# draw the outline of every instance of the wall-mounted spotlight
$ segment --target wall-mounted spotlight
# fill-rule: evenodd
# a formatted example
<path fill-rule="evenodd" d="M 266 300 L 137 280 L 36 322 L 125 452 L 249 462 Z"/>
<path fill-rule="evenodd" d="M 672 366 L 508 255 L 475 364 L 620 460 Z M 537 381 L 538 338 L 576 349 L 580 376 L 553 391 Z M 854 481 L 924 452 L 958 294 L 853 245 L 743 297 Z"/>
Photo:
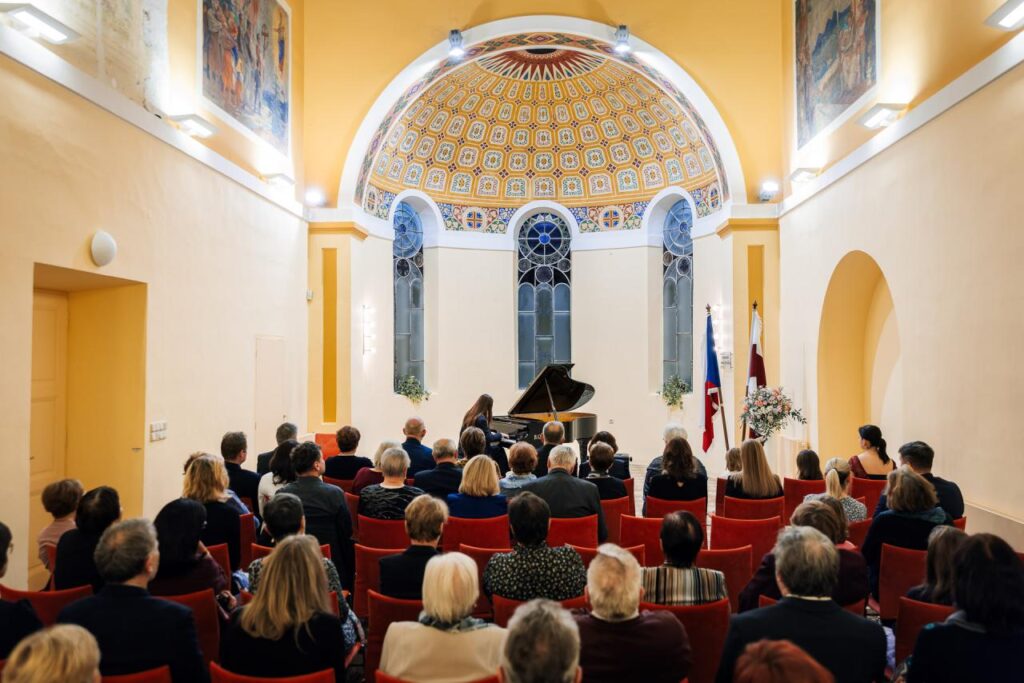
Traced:
<path fill-rule="evenodd" d="M 308 186 L 304 194 L 305 203 L 309 206 L 314 207 L 322 206 L 326 201 L 326 197 L 324 192 L 319 186 Z"/>
<path fill-rule="evenodd" d="M 187 134 L 196 138 L 207 138 L 213 135 L 217 132 L 217 128 L 207 120 L 196 114 L 192 113 L 188 114 L 169 116 L 169 120 L 174 121 Z"/>
<path fill-rule="evenodd" d="M 6 13 L 21 27 L 27 31 L 30 35 L 37 36 L 53 44 L 62 44 L 79 38 L 80 34 L 40 9 L 28 3 L 21 3 L 10 5 L 0 5 L 0 12 Z"/>
<path fill-rule="evenodd" d="M 264 176 L 264 180 L 270 185 L 281 188 L 294 188 L 295 184 L 295 179 L 285 173 L 274 173 Z"/>
<path fill-rule="evenodd" d="M 1024 0 L 1008 0 L 986 19 L 986 24 L 995 28 L 1007 31 L 1014 31 L 1024 26 Z"/>
<path fill-rule="evenodd" d="M 820 168 L 801 167 L 794 170 L 789 179 L 794 183 L 803 183 L 812 180 L 820 174 Z"/>
<path fill-rule="evenodd" d="M 759 200 L 762 202 L 768 202 L 773 200 L 779 194 L 780 186 L 778 182 L 774 180 L 767 180 L 762 183 L 759 194 Z"/>
<path fill-rule="evenodd" d="M 467 53 L 463 46 L 463 36 L 460 30 L 456 29 L 452 29 L 449 33 L 448 39 L 449 43 L 449 57 L 456 59 L 460 59 Z"/>
<path fill-rule="evenodd" d="M 886 127 L 895 122 L 906 108 L 906 104 L 894 103 L 877 103 L 868 110 L 858 121 L 864 127 L 874 130 Z"/>
<path fill-rule="evenodd" d="M 625 54 L 631 52 L 630 37 L 630 33 L 627 25 L 619 25 L 615 32 L 615 36 L 614 51 L 620 54 Z"/>

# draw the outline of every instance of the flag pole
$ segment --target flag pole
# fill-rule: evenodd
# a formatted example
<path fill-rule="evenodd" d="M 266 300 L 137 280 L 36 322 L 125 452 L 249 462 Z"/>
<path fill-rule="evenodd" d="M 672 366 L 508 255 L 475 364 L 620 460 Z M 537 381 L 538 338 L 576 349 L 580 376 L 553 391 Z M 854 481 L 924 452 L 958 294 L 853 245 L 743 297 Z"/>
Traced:
<path fill-rule="evenodd" d="M 748 356 L 748 370 L 746 380 L 744 386 L 745 388 L 744 397 L 749 396 L 749 381 L 751 372 L 750 363 L 750 359 Z M 742 430 L 741 434 L 745 437 L 747 436 L 747 422 L 745 417 L 742 422 Z M 757 312 L 758 304 L 756 300 L 755 300 L 752 307 L 753 313 Z M 751 322 L 753 322 L 753 314 L 751 316 Z"/>
<path fill-rule="evenodd" d="M 723 437 L 725 441 L 725 447 L 727 451 L 730 449 L 727 425 L 725 414 L 725 409 L 726 405 L 724 397 L 724 381 L 719 381 L 720 386 L 718 387 L 720 402 L 720 409 L 723 432 Z M 706 304 L 706 309 L 707 313 L 710 317 L 711 311 L 710 304 Z M 716 351 L 715 356 L 717 363 L 717 353 Z"/>

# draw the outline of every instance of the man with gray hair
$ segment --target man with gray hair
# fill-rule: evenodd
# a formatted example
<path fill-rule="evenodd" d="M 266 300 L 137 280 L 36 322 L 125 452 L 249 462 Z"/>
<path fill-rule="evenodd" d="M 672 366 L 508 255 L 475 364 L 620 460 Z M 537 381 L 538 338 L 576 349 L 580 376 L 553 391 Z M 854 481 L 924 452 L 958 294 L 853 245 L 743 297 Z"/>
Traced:
<path fill-rule="evenodd" d="M 384 479 L 381 483 L 363 488 L 360 492 L 358 512 L 362 516 L 385 520 L 404 520 L 405 509 L 414 498 L 424 493 L 421 489 L 405 484 L 411 459 L 403 448 L 389 448 L 381 456 L 380 466 Z"/>
<path fill-rule="evenodd" d="M 432 469 L 434 465 L 431 449 L 421 444 L 427 433 L 424 421 L 418 417 L 412 417 L 407 419 L 403 428 L 403 433 L 407 439 L 401 445 L 410 458 L 409 475 L 412 476 L 421 471 Z"/>
<path fill-rule="evenodd" d="M 538 449 L 537 464 L 534 470 L 534 474 L 538 477 L 544 477 L 548 472 L 548 462 L 551 452 L 558 446 L 564 443 L 565 430 L 564 425 L 555 419 L 546 423 L 543 428 L 541 434 L 542 446 Z"/>
<path fill-rule="evenodd" d="M 187 607 L 150 595 L 146 587 L 157 573 L 159 560 L 156 532 L 151 522 L 144 519 L 131 519 L 109 526 L 99 540 L 94 553 L 95 564 L 105 584 L 98 594 L 71 603 L 59 613 L 59 623 L 76 624 L 88 630 L 97 640 L 101 653 L 101 672 L 104 677 L 129 674 L 169 665 L 173 683 L 209 680 L 198 641 L 192 611 Z"/>
<path fill-rule="evenodd" d="M 454 440 L 449 438 L 442 438 L 433 443 L 432 452 L 435 465 L 433 469 L 418 472 L 414 478 L 414 485 L 425 492 L 442 500 L 446 500 L 448 494 L 458 492 L 462 478 L 462 471 L 456 464 L 458 457 L 458 446 Z"/>
<path fill-rule="evenodd" d="M 821 532 L 810 526 L 790 526 L 780 532 L 774 549 L 776 580 L 783 599 L 774 605 L 754 610 L 732 617 L 716 680 L 720 683 L 732 682 L 736 661 L 748 644 L 764 639 L 787 640 L 801 648 L 833 674 L 837 683 L 848 683 L 884 680 L 887 642 L 881 626 L 845 610 L 830 598 L 838 578 L 839 556 L 833 542 Z"/>
<path fill-rule="evenodd" d="M 572 446 L 563 444 L 554 448 L 549 457 L 548 474 L 523 486 L 520 491 L 529 490 L 547 502 L 550 508 L 552 518 L 578 518 L 597 514 L 598 526 L 598 542 L 603 542 L 608 538 L 598 487 L 591 482 L 577 478 L 572 474 L 577 464 L 577 454 Z"/>
<path fill-rule="evenodd" d="M 575 615 L 582 643 L 580 663 L 588 681 L 615 681 L 634 680 L 649 683 L 675 683 L 687 677 L 692 663 L 692 654 L 686 631 L 678 619 L 669 611 L 639 611 L 639 605 L 643 594 L 640 565 L 631 553 L 614 544 L 603 544 L 588 568 L 586 595 L 593 611 Z"/>
<path fill-rule="evenodd" d="M 556 602 L 542 599 L 534 599 L 518 607 L 509 621 L 502 659 L 498 674 L 502 683 L 580 683 L 582 672 L 579 666 L 580 640 L 578 629 L 570 614 Z"/>
<path fill-rule="evenodd" d="M 643 498 L 645 502 L 649 492 L 651 479 L 656 476 L 662 473 L 662 456 L 660 454 L 651 460 L 645 472 L 643 488 Z M 671 422 L 665 425 L 663 433 L 663 442 L 666 446 L 673 438 L 681 438 L 688 441 L 688 434 L 684 427 L 678 423 Z M 699 472 L 702 476 L 707 477 L 706 469 L 702 462 L 695 456 Z"/>

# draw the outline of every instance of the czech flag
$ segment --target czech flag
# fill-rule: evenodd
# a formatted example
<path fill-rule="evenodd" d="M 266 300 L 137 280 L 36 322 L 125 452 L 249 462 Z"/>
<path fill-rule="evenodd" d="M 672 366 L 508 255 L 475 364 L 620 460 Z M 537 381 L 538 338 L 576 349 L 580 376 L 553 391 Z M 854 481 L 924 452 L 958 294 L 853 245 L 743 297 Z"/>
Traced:
<path fill-rule="evenodd" d="M 718 360 L 713 334 L 712 318 L 709 310 L 707 316 L 705 342 L 704 376 L 705 374 L 703 411 L 704 415 L 703 452 L 707 452 L 714 440 L 714 418 L 717 412 L 721 407 L 721 385 Z"/>

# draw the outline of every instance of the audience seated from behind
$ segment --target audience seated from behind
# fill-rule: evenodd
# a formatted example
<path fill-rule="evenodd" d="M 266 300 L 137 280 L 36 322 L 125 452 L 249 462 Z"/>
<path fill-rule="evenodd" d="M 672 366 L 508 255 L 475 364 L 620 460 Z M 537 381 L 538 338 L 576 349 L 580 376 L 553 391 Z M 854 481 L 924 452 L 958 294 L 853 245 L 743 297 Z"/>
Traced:
<path fill-rule="evenodd" d="M 239 496 L 255 504 L 258 498 L 258 489 L 260 481 L 260 475 L 251 470 L 243 469 L 242 464 L 247 460 L 247 440 L 244 432 L 228 432 L 223 436 L 220 448 L 229 479 L 228 487 Z M 252 513 L 257 510 L 247 510 Z"/>
<path fill-rule="evenodd" d="M 249 676 L 279 677 L 303 675 L 332 668 L 337 683 L 344 683 L 346 649 L 340 620 L 332 611 L 322 556 L 316 540 L 312 536 L 293 535 L 279 541 L 271 555 L 264 559 L 261 574 L 262 589 L 254 594 L 252 602 L 233 613 L 230 623 L 222 634 L 221 663 L 228 671 Z"/>
<path fill-rule="evenodd" d="M 495 554 L 490 558 L 483 575 L 484 591 L 489 595 L 499 595 L 506 598 L 523 601 L 539 598 L 561 601 L 582 595 L 586 584 L 586 572 L 580 555 L 568 545 L 552 549 L 546 543 L 550 520 L 550 508 L 544 500 L 529 492 L 523 492 L 510 500 L 508 512 L 511 532 L 514 540 L 512 552 Z"/>
<path fill-rule="evenodd" d="M 548 464 L 548 474 L 522 487 L 524 491 L 528 490 L 542 498 L 548 503 L 552 518 L 578 518 L 597 515 L 598 531 L 598 542 L 604 542 L 608 536 L 598 490 L 594 483 L 579 479 L 572 474 L 578 462 L 576 453 L 572 446 L 562 445 L 552 450 Z"/>
<path fill-rule="evenodd" d="M 796 458 L 796 463 L 798 471 L 798 479 L 808 481 L 820 481 L 824 479 L 820 466 L 820 461 L 818 455 L 814 450 L 808 449 L 804 449 L 799 452 Z"/>
<path fill-rule="evenodd" d="M 727 477 L 730 473 L 740 472 L 742 468 L 740 453 L 740 449 L 737 447 L 732 447 L 726 452 L 725 461 L 726 469 L 724 477 Z"/>
<path fill-rule="evenodd" d="M 251 512 L 234 491 L 228 487 L 225 492 L 227 496 L 226 502 L 228 506 L 234 509 L 241 515 Z M 221 462 L 222 468 L 224 464 L 222 456 L 209 454 L 202 451 L 196 451 L 189 455 L 184 465 L 183 472 L 186 477 L 193 461 L 203 456 L 208 455 L 217 459 Z"/>
<path fill-rule="evenodd" d="M 601 500 L 606 500 L 622 498 L 628 496 L 627 491 L 622 479 L 611 476 L 609 471 L 615 461 L 614 450 L 608 443 L 599 442 L 590 445 L 589 451 L 588 474 L 583 478 L 597 487 Z"/>
<path fill-rule="evenodd" d="M 958 486 L 953 482 L 934 476 L 931 472 L 934 459 L 934 450 L 927 444 L 921 441 L 915 441 L 902 445 L 899 450 L 901 465 L 908 467 L 921 476 L 932 485 L 936 492 L 939 507 L 946 511 L 951 519 L 958 519 L 964 516 L 964 502 L 962 494 Z M 887 496 L 883 492 L 873 513 L 877 515 L 887 510 Z"/>
<path fill-rule="evenodd" d="M 197 501 L 205 507 L 207 515 L 206 524 L 202 531 L 201 540 L 207 546 L 227 544 L 232 572 L 240 569 L 240 512 L 228 502 L 228 474 L 221 456 L 209 454 L 202 454 L 190 461 L 185 473 L 182 497 Z"/>
<path fill-rule="evenodd" d="M 649 683 L 675 683 L 687 677 L 692 662 L 692 654 L 686 631 L 677 618 L 669 611 L 639 611 L 639 604 L 644 593 L 641 583 L 641 566 L 631 553 L 613 543 L 600 546 L 588 569 L 586 592 L 591 611 L 574 614 L 579 629 L 581 643 L 580 664 L 587 682 L 606 683 L 633 680 Z"/>
<path fill-rule="evenodd" d="M 659 455 L 652 459 L 645 472 L 643 491 L 644 500 L 649 495 L 650 481 L 663 472 L 662 459 L 663 456 Z M 664 429 L 663 436 L 663 443 L 667 446 L 669 442 L 676 438 L 689 439 L 686 431 L 679 423 L 668 423 Z M 698 458 L 697 463 L 699 473 L 706 478 L 707 474 L 705 467 Z"/>
<path fill-rule="evenodd" d="M 613 456 L 612 465 L 608 468 L 607 475 L 623 480 L 630 478 L 629 465 L 629 458 L 624 454 L 620 454 L 616 439 L 609 431 L 598 431 L 591 439 L 588 445 L 588 462 L 580 464 L 578 477 L 587 479 L 593 468 L 589 460 L 592 456 L 590 452 L 597 443 L 602 443 L 611 447 Z"/>
<path fill-rule="evenodd" d="M 191 609 L 170 601 L 151 596 L 146 587 L 157 574 L 160 559 L 155 528 L 147 519 L 131 519 L 111 525 L 101 537 L 95 551 L 96 566 L 105 584 L 98 594 L 71 603 L 61 611 L 57 621 L 82 626 L 96 638 L 101 652 L 101 673 L 105 676 L 129 674 L 169 665 L 174 683 L 189 683 L 207 681 L 207 672 L 197 638 L 196 628 Z"/>
<path fill-rule="evenodd" d="M 910 662 L 906 683 L 979 683 L 993 681 L 1020 680 L 1021 670 L 1020 654 L 1024 646 L 1024 567 L 1019 557 L 1005 541 L 993 535 L 981 533 L 970 536 L 955 553 L 953 563 L 955 613 L 943 623 L 929 624 L 920 632 Z"/>
<path fill-rule="evenodd" d="M 418 472 L 414 478 L 414 486 L 435 497 L 445 500 L 449 494 L 457 493 L 462 480 L 463 472 L 457 463 L 458 455 L 458 448 L 454 440 L 447 438 L 443 438 L 434 442 L 432 446 L 432 453 L 435 463 L 434 469 Z"/>
<path fill-rule="evenodd" d="M 923 477 L 907 467 L 902 467 L 889 473 L 887 487 L 888 509 L 874 518 L 868 530 L 861 551 L 867 563 L 872 594 L 877 597 L 882 544 L 917 550 L 926 550 L 930 533 L 936 526 L 949 524 L 950 520 L 946 512 L 938 506 L 935 490 Z"/>
<path fill-rule="evenodd" d="M 420 471 L 432 469 L 434 465 L 431 449 L 421 444 L 427 433 L 425 425 L 422 419 L 418 417 L 412 417 L 407 420 L 403 429 L 405 440 L 401 446 L 409 456 L 409 464 L 408 468 L 409 476 L 413 476 Z"/>
<path fill-rule="evenodd" d="M 651 478 L 648 489 L 648 495 L 658 499 L 691 501 L 706 498 L 708 493 L 708 484 L 706 476 L 700 473 L 697 460 L 687 440 L 677 436 L 666 443 L 662 458 L 662 472 Z"/>
<path fill-rule="evenodd" d="M 832 673 L 838 683 L 863 683 L 867 681 L 882 681 L 887 662 L 887 640 L 881 626 L 845 610 L 831 599 L 839 574 L 839 554 L 831 540 L 812 526 L 790 526 L 780 531 L 773 552 L 777 582 L 783 598 L 777 604 L 732 616 L 716 680 L 720 683 L 732 682 L 736 663 L 747 645 L 767 638 L 787 640 L 801 648 Z"/>
<path fill-rule="evenodd" d="M 358 513 L 363 516 L 383 520 L 404 520 L 404 512 L 408 504 L 417 496 L 423 494 L 422 490 L 405 484 L 409 466 L 409 457 L 404 449 L 388 449 L 381 458 L 381 469 L 384 476 L 382 483 L 368 486 L 361 491 L 358 509 Z"/>
<path fill-rule="evenodd" d="M 734 498 L 757 499 L 775 498 L 783 495 L 782 485 L 778 476 L 772 473 L 760 441 L 755 439 L 748 439 L 741 444 L 740 453 L 742 468 L 740 472 L 732 474 L 726 480 L 725 496 Z"/>
<path fill-rule="evenodd" d="M 537 451 L 532 445 L 525 441 L 520 441 L 511 446 L 508 455 L 510 470 L 499 482 L 500 491 L 507 496 L 515 495 L 524 485 L 537 479 L 537 476 L 533 473 L 537 462 Z"/>
<path fill-rule="evenodd" d="M 787 640 L 771 640 L 767 639 L 748 644 L 737 661 L 733 679 L 735 683 L 834 683 L 835 679 L 831 673 L 800 648 Z"/>
<path fill-rule="evenodd" d="M 99 670 L 100 652 L 95 638 L 84 627 L 68 624 L 53 626 L 25 638 L 7 659 L 3 672 L 3 683 L 100 683 L 101 679 Z"/>
<path fill-rule="evenodd" d="M 830 598 L 840 605 L 846 606 L 868 598 L 868 582 L 866 564 L 859 552 L 837 547 L 839 564 L 837 579 Z M 822 532 L 836 547 L 846 540 L 847 528 L 846 520 L 839 516 L 841 508 L 831 506 L 822 499 L 803 503 L 796 508 L 790 520 L 791 525 L 811 527 Z M 739 608 L 741 612 L 757 609 L 759 605 L 759 597 L 763 595 L 777 601 L 782 597 L 776 578 L 776 557 L 770 553 L 765 555 L 753 577 L 739 595 Z"/>
<path fill-rule="evenodd" d="M 643 567 L 642 580 L 645 601 L 663 605 L 675 606 L 698 605 L 729 598 L 724 575 L 721 571 L 693 566 L 699 553 L 704 546 L 704 525 L 689 511 L 678 511 L 666 515 L 661 523 L 660 542 L 665 558 L 664 564 L 656 567 Z"/>
<path fill-rule="evenodd" d="M 44 567 L 52 572 L 54 568 L 50 566 L 49 549 L 55 550 L 60 539 L 65 532 L 75 528 L 75 515 L 78 504 L 84 492 L 82 485 L 77 479 L 63 479 L 46 485 L 41 495 L 41 499 L 44 510 L 53 517 L 53 521 L 40 532 L 37 538 L 38 556 Z"/>
<path fill-rule="evenodd" d="M 539 478 L 545 476 L 548 472 L 548 460 L 551 453 L 555 448 L 564 442 L 565 432 L 564 425 L 558 421 L 549 421 L 543 426 L 541 434 L 541 440 L 542 444 L 537 454 L 537 464 L 534 470 L 534 474 Z"/>
<path fill-rule="evenodd" d="M 280 489 L 296 480 L 296 476 L 291 461 L 291 453 L 298 444 L 296 440 L 287 440 L 278 445 L 274 452 L 270 462 L 270 470 L 261 477 L 258 492 L 258 501 L 259 515 L 263 516 L 266 505 Z"/>
<path fill-rule="evenodd" d="M 486 436 L 483 430 L 475 427 L 468 427 L 461 432 L 459 440 L 458 464 L 463 467 L 470 458 L 486 453 Z"/>
<path fill-rule="evenodd" d="M 501 494 L 499 485 L 500 473 L 497 465 L 489 455 L 478 455 L 471 458 L 464 468 L 459 491 L 448 495 L 447 502 L 450 513 L 453 517 L 466 518 L 488 518 L 501 516 L 507 513 L 507 498 Z"/>
<path fill-rule="evenodd" d="M 359 430 L 355 427 L 346 425 L 340 428 L 336 433 L 335 437 L 340 454 L 326 459 L 324 475 L 333 479 L 350 481 L 355 479 L 356 475 L 362 468 L 373 468 L 373 461 L 368 458 L 356 454 L 361 438 Z"/>
<path fill-rule="evenodd" d="M 519 606 L 509 620 L 499 675 L 499 679 L 505 683 L 581 683 L 582 674 L 579 665 L 580 643 L 579 630 L 572 616 L 555 601 L 536 599 Z"/>
<path fill-rule="evenodd" d="M 506 634 L 505 629 L 470 616 L 479 596 L 477 565 L 471 558 L 461 553 L 451 552 L 430 559 L 426 567 L 423 582 L 423 610 L 417 622 L 392 622 L 384 637 L 379 668 L 381 672 L 400 679 L 420 681 L 474 681 L 494 675 L 500 664 Z"/>
<path fill-rule="evenodd" d="M 364 468 L 358 471 L 353 482 L 351 493 L 357 495 L 367 486 L 381 483 L 385 479 L 381 469 L 381 459 L 384 453 L 388 450 L 402 447 L 400 442 L 388 440 L 380 443 L 374 454 L 372 459 L 373 467 L 369 468 Z"/>
<path fill-rule="evenodd" d="M 277 447 L 287 441 L 297 441 L 298 433 L 298 429 L 296 425 L 292 423 L 286 422 L 278 426 L 275 436 Z M 261 476 L 271 471 L 270 463 L 275 449 L 258 455 L 256 472 Z"/>
<path fill-rule="evenodd" d="M 968 538 L 966 533 L 952 526 L 943 525 L 933 528 L 928 538 L 925 582 L 908 590 L 906 597 L 922 602 L 943 605 L 952 605 L 955 582 L 954 570 L 954 557 L 956 552 Z"/>
<path fill-rule="evenodd" d="M 809 494 L 804 497 L 805 502 L 821 499 L 826 496 L 837 499 L 843 508 L 847 521 L 851 523 L 863 521 L 867 518 L 867 510 L 866 506 L 849 495 L 852 478 L 848 460 L 841 458 L 832 458 L 826 463 L 825 474 L 826 493 Z"/>
<path fill-rule="evenodd" d="M 97 569 L 94 559 L 94 551 L 103 532 L 121 516 L 121 507 L 117 491 L 110 487 L 102 486 L 86 492 L 79 502 L 76 514 L 76 528 L 64 533 L 57 544 L 56 566 L 53 578 L 54 587 L 60 590 L 91 584 L 95 593 L 103 585 L 103 581 Z"/>
<path fill-rule="evenodd" d="M 886 448 L 886 442 L 882 435 L 881 429 L 874 425 L 864 425 L 858 429 L 860 440 L 861 453 L 850 458 L 849 463 L 854 477 L 880 480 L 884 480 L 891 471 L 895 469 L 895 464 L 888 455 Z"/>
<path fill-rule="evenodd" d="M 42 628 L 42 624 L 30 603 L 26 599 L 16 602 L 0 601 L 0 661 L 5 660 L 20 640 Z M 0 580 L 4 577 L 8 568 L 9 556 L 12 546 L 12 533 L 5 523 L 0 522 Z"/>
<path fill-rule="evenodd" d="M 210 588 L 224 607 L 230 609 L 235 604 L 231 594 L 231 581 L 222 568 L 210 555 L 200 539 L 206 520 L 206 511 L 203 505 L 194 500 L 182 498 L 170 502 L 163 507 L 154 520 L 160 557 L 158 572 L 147 588 L 154 595 L 182 595 Z"/>
<path fill-rule="evenodd" d="M 448 510 L 445 502 L 430 495 L 419 495 L 405 509 L 405 527 L 411 543 L 407 549 L 399 554 L 383 557 L 379 560 L 380 576 L 380 593 L 393 598 L 415 600 L 422 599 L 423 578 L 426 566 L 430 559 L 440 554 L 438 547 L 444 525 L 448 518 Z"/>

